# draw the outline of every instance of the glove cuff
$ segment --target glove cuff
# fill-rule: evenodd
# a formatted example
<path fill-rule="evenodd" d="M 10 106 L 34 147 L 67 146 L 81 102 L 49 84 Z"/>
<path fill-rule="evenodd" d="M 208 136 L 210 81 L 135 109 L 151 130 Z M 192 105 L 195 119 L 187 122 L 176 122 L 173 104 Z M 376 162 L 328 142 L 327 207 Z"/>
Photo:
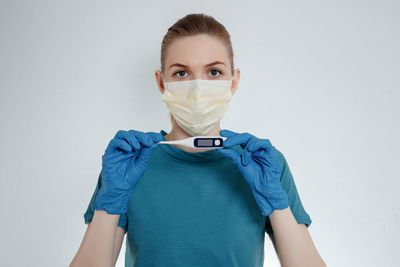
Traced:
<path fill-rule="evenodd" d="M 113 214 L 122 214 L 127 212 L 127 210 L 128 204 L 132 194 L 133 190 L 122 192 L 121 191 L 115 192 L 111 192 L 101 188 L 96 198 L 94 205 L 94 209 L 97 210 L 104 210 L 108 212 L 106 213 Z"/>
<path fill-rule="evenodd" d="M 290 206 L 290 202 L 287 194 L 284 190 L 280 191 L 282 192 L 270 193 L 267 195 L 259 195 L 255 198 L 262 215 L 267 216 L 277 209 L 281 210 L 289 207 Z"/>

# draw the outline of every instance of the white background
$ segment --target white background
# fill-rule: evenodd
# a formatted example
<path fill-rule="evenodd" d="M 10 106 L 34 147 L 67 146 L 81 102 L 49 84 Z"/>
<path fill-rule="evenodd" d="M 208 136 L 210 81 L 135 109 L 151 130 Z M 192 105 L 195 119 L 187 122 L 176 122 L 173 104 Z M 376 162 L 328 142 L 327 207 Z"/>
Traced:
<path fill-rule="evenodd" d="M 154 70 L 160 67 L 160 51 L 161 41 L 169 26 L 186 14 L 203 12 L 223 23 L 231 35 L 235 56 L 235 68 L 241 68 L 241 81 L 220 127 L 267 138 L 285 155 L 297 185 L 303 204 L 313 220 L 309 229 L 317 248 L 328 266 L 398 266 L 397 254 L 400 249 L 398 194 L 400 186 L 399 162 L 400 136 L 399 110 L 400 60 L 399 1 L 200 1 L 0 1 L 0 199 L 2 214 L 0 225 L 0 266 L 68 266 L 77 251 L 86 229 L 83 216 L 95 187 L 101 165 L 101 157 L 109 141 L 119 129 L 149 131 L 169 130 L 168 111 L 155 84 Z M 265 266 L 280 266 L 266 235 Z M 117 265 L 123 267 L 125 242 Z"/>

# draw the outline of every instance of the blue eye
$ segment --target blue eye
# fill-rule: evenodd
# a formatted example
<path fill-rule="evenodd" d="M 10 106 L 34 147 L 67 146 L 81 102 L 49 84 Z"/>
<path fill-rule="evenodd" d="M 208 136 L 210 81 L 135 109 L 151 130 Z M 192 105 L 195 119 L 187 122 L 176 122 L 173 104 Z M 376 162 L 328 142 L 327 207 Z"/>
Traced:
<path fill-rule="evenodd" d="M 212 77 L 216 77 L 222 74 L 222 72 L 218 70 L 214 69 L 212 69 L 212 71 L 211 69 L 209 73 L 217 74 L 215 73 L 217 72 L 220 74 L 218 75 L 211 75 Z"/>
<path fill-rule="evenodd" d="M 184 71 L 179 71 L 173 74 L 176 76 L 176 75 L 181 78 L 186 76 L 181 76 L 176 74 L 178 74 L 187 73 Z"/>
<path fill-rule="evenodd" d="M 209 71 L 209 75 L 213 77 L 218 77 L 218 76 L 223 74 L 220 70 L 214 69 L 213 69 Z M 175 71 L 174 76 L 176 76 L 180 78 L 185 78 L 187 76 L 187 72 L 183 70 L 181 70 L 176 72 Z"/>

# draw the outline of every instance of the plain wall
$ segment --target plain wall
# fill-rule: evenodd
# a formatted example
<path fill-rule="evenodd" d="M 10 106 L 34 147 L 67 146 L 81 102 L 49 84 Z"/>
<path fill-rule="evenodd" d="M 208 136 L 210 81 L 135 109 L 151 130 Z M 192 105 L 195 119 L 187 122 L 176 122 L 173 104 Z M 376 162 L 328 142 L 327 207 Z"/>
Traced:
<path fill-rule="evenodd" d="M 399 1 L 173 1 L 0 1 L 0 199 L 2 214 L 0 225 L 0 266 L 68 266 L 77 251 L 86 229 L 83 216 L 95 187 L 101 165 L 101 154 L 119 129 L 149 131 L 170 130 L 168 112 L 155 83 L 154 70 L 160 67 L 160 45 L 165 32 L 176 20 L 190 13 L 205 13 L 219 20 L 231 34 L 235 57 L 235 68 L 242 70 L 239 87 L 221 124 L 222 128 L 251 133 L 261 138 L 266 138 L 286 156 L 304 206 L 313 220 L 309 230 L 319 252 L 329 266 L 398 266 L 397 254 L 399 250 L 399 157 L 400 115 L 399 100 L 400 70 Z M 279 266 L 273 247 L 266 235 L 265 266 Z M 117 265 L 123 267 L 125 242 Z"/>

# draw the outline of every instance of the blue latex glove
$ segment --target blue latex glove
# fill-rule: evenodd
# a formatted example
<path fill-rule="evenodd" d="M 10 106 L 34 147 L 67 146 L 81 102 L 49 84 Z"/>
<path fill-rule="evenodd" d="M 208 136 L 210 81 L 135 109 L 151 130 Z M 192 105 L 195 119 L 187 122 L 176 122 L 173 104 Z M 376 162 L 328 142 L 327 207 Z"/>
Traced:
<path fill-rule="evenodd" d="M 266 217 L 275 210 L 289 208 L 289 201 L 288 196 L 281 186 L 280 179 L 281 174 L 280 169 L 279 159 L 274 148 L 268 139 L 260 139 L 248 133 L 237 133 L 227 130 L 221 130 L 220 135 L 228 138 L 223 143 L 224 148 L 217 150 L 231 159 L 249 185 L 252 191 L 260 211 Z M 230 147 L 240 145 L 243 149 L 242 154 Z"/>
<path fill-rule="evenodd" d="M 156 143 L 163 140 L 161 133 L 151 132 L 146 133 L 138 131 L 132 130 L 127 131 L 123 130 L 119 130 L 115 136 L 110 142 L 102 158 L 101 185 L 94 206 L 95 210 L 104 210 L 111 214 L 121 214 L 126 212 L 128 204 L 134 188 L 146 170 L 148 160 L 152 152 L 157 145 Z"/>

